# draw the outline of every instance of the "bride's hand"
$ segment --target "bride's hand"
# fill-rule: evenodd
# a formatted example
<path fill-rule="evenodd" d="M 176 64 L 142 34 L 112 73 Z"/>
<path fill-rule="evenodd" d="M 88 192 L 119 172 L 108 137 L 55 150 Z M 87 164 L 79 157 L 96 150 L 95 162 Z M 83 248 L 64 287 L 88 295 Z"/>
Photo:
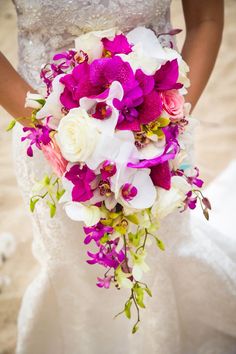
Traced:
<path fill-rule="evenodd" d="M 31 117 L 32 109 L 30 108 L 25 108 L 25 100 L 27 91 L 35 92 L 30 85 L 27 84 L 17 72 L 2 53 L 0 51 L 0 103 L 3 108 L 20 123 L 25 126 L 30 126 L 31 122 L 30 117 Z"/>

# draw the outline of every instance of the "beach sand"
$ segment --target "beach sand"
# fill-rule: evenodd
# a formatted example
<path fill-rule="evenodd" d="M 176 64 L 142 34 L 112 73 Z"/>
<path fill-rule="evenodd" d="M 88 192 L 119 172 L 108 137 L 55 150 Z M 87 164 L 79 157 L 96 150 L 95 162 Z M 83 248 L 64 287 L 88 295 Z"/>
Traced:
<path fill-rule="evenodd" d="M 204 179 L 209 182 L 236 157 L 236 59 L 235 41 L 236 35 L 236 0 L 225 0 L 226 7 L 225 26 L 223 41 L 213 74 L 193 116 L 198 119 L 200 123 L 196 133 L 196 154 L 197 164 L 200 168 Z M 0 113 L 0 237 L 2 232 L 9 232 L 14 235 L 17 243 L 17 248 L 15 253 L 4 265 L 0 270 L 2 274 L 9 276 L 12 283 L 7 287 L 3 288 L 0 294 L 0 354 L 13 354 L 16 340 L 16 326 L 17 316 L 24 291 L 37 270 L 37 265 L 31 254 L 31 229 L 29 216 L 23 205 L 16 182 L 11 154 L 11 133 L 6 133 L 5 130 L 8 124 L 8 115 L 1 108 Z M 0 49 L 15 66 L 17 65 L 17 40 L 16 17 L 13 5 L 10 0 L 0 0 Z M 180 0 L 174 0 L 172 4 L 172 20 L 175 28 L 184 28 L 183 19 Z M 178 42 L 181 47 L 184 37 L 184 31 L 179 37 Z"/>

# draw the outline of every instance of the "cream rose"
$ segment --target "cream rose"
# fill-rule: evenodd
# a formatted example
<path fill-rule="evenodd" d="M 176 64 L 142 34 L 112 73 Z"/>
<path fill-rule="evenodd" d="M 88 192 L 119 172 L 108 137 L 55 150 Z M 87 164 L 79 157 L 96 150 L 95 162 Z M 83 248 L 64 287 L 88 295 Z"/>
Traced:
<path fill-rule="evenodd" d="M 64 117 L 61 120 L 58 127 L 58 132 L 56 135 L 56 140 L 61 150 L 63 157 L 67 160 L 71 162 L 86 162 L 88 158 L 92 155 L 96 147 L 99 137 L 99 132 L 93 124 L 92 119 L 83 108 L 74 108 Z"/>

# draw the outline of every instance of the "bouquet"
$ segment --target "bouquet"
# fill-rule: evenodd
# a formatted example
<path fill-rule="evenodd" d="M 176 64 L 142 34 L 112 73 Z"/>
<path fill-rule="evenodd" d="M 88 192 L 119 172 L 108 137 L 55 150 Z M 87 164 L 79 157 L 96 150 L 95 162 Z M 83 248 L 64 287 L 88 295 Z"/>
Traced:
<path fill-rule="evenodd" d="M 164 251 L 164 245 L 157 235 L 157 231 L 163 218 L 178 209 L 181 213 L 189 208 L 194 209 L 198 200 L 207 219 L 210 202 L 202 194 L 201 189 L 203 182 L 199 177 L 198 167 L 193 168 L 189 163 L 184 139 L 189 121 L 189 106 L 183 99 L 190 82 L 187 77 L 188 67 L 180 55 L 171 47 L 162 47 L 157 36 L 150 29 L 139 27 L 125 35 L 115 28 L 85 34 L 75 39 L 75 48 L 55 55 L 52 62 L 44 66 L 41 71 L 41 77 L 46 86 L 46 95 L 27 93 L 26 106 L 34 108 L 32 115 L 32 126 L 22 128 L 26 135 L 21 138 L 30 142 L 27 151 L 28 156 L 33 158 L 35 148 L 41 150 L 54 172 L 36 183 L 35 193 L 30 200 L 30 207 L 33 212 L 39 200 L 46 200 L 52 218 L 56 212 L 57 202 L 62 203 L 69 218 L 84 223 L 84 241 L 85 245 L 95 244 L 98 250 L 94 253 L 88 250 L 88 263 L 92 265 L 99 264 L 104 270 L 104 274 L 97 277 L 97 287 L 108 289 L 112 286 L 129 289 L 130 293 L 122 312 L 130 319 L 132 306 L 138 313 L 131 332 L 136 333 L 140 320 L 140 309 L 145 308 L 144 297 L 152 295 L 148 285 L 143 280 L 143 274 L 149 270 L 146 261 L 148 246 L 153 245 L 152 238 L 160 250 Z"/>

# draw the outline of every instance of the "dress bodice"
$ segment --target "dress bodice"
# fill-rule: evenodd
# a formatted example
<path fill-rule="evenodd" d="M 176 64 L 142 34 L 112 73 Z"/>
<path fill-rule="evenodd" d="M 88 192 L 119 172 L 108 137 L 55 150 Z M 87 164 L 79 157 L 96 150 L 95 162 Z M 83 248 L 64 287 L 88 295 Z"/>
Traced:
<path fill-rule="evenodd" d="M 40 83 L 39 72 L 41 65 L 49 61 L 50 57 L 55 53 L 63 49 L 73 47 L 73 42 L 76 37 L 86 32 L 116 27 L 125 32 L 126 32 L 137 26 L 145 26 L 151 28 L 157 33 L 168 32 L 170 28 L 169 10 L 171 0 L 60 0 L 56 1 L 52 0 L 12 0 L 15 4 L 18 17 L 19 59 L 19 71 L 30 84 L 35 87 Z"/>

